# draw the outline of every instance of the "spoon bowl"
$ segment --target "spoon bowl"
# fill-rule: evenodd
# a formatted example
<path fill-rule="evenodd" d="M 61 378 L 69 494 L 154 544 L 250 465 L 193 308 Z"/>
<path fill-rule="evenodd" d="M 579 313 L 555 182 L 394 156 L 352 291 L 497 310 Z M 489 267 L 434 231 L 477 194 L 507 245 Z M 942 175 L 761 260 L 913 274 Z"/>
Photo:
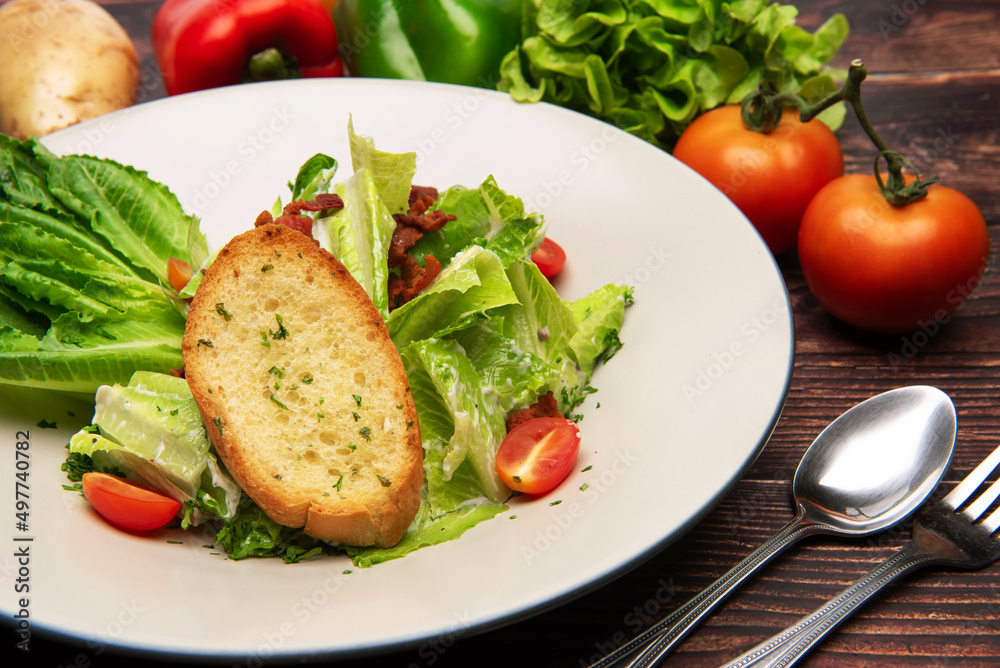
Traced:
<path fill-rule="evenodd" d="M 893 526 L 915 512 L 937 485 L 949 465 L 957 432 L 957 419 L 954 406 L 948 396 L 939 389 L 926 386 L 912 386 L 880 394 L 853 407 L 824 429 L 803 456 L 793 479 L 792 495 L 808 521 L 827 525 L 832 533 L 864 535 Z"/>
<path fill-rule="evenodd" d="M 792 494 L 797 508 L 795 518 L 735 567 L 674 612 L 589 667 L 607 668 L 645 646 L 628 668 L 653 666 L 740 584 L 780 552 L 808 535 L 821 534 L 865 535 L 887 529 L 914 513 L 936 487 L 949 465 L 957 432 L 957 417 L 953 403 L 943 391 L 929 386 L 911 386 L 879 394 L 849 409 L 819 434 L 801 459 L 792 482 Z"/>

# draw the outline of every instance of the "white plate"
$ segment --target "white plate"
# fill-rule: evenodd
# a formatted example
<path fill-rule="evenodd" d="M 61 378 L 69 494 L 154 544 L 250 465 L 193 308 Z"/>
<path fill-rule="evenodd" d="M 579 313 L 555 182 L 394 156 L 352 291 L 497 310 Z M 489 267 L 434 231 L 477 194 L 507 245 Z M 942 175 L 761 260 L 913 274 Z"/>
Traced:
<path fill-rule="evenodd" d="M 565 247 L 570 261 L 557 285 L 564 296 L 573 299 L 611 281 L 635 286 L 635 305 L 627 312 L 622 351 L 593 378 L 600 391 L 585 404 L 582 451 L 575 472 L 556 492 L 540 500 L 515 499 L 511 511 L 470 531 L 463 538 L 363 571 L 339 556 L 288 566 L 279 560 L 232 561 L 209 553 L 210 536 L 167 531 L 144 537 L 117 531 L 97 517 L 80 495 L 63 491 L 60 467 L 69 435 L 89 418 L 89 407 L 30 393 L 5 391 L 1 415 L 5 474 L 0 485 L 10 539 L 3 551 L 4 619 L 20 610 L 11 582 L 17 567 L 10 545 L 30 545 L 30 617 L 32 629 L 141 652 L 216 657 L 305 657 L 355 654 L 413 645 L 442 634 L 483 630 L 539 612 L 606 582 L 677 538 L 707 513 L 753 461 L 776 423 L 788 387 L 793 359 L 793 329 L 787 295 L 773 259 L 749 223 L 722 195 L 667 154 L 606 124 L 550 105 L 516 105 L 505 94 L 435 84 L 349 79 L 248 85 L 156 101 L 69 128 L 44 140 L 54 151 L 94 153 L 134 165 L 171 187 L 188 211 L 200 215 L 211 244 L 222 245 L 281 195 L 303 161 L 318 151 L 340 159 L 343 178 L 351 172 L 345 132 L 350 113 L 356 129 L 390 152 L 419 151 L 418 184 L 477 186 L 489 174 L 549 220 L 549 233 Z M 23 534 L 14 530 L 14 435 L 30 429 L 30 528 Z M 42 418 L 59 423 L 58 431 L 34 426 Z"/>

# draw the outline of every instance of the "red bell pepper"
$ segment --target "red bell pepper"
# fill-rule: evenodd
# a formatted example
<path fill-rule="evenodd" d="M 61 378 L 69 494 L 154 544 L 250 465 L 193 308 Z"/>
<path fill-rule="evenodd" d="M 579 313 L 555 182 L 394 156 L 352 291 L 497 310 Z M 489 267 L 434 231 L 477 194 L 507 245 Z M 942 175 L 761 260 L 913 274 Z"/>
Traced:
<path fill-rule="evenodd" d="M 154 18 L 152 33 L 153 48 L 163 76 L 167 92 L 171 95 L 251 81 L 282 78 L 340 76 L 342 72 L 335 26 L 331 17 L 318 0 L 165 0 Z"/>

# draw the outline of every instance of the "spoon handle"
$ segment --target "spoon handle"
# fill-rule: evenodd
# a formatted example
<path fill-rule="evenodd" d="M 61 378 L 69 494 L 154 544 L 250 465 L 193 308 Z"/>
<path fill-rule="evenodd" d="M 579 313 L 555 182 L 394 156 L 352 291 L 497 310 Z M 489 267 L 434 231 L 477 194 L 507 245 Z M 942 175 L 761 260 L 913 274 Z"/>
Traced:
<path fill-rule="evenodd" d="M 629 666 L 646 666 L 668 653 L 687 633 L 715 608 L 733 590 L 781 551 L 804 537 L 820 532 L 822 528 L 812 522 L 806 520 L 801 507 L 796 517 L 731 570 L 672 613 L 593 664 L 588 668 L 606 668 L 615 664 L 652 640 L 652 644 Z"/>
<path fill-rule="evenodd" d="M 763 668 L 786 668 L 794 664 L 853 612 L 885 586 L 903 574 L 938 561 L 936 557 L 921 550 L 914 542 L 896 552 L 864 576 L 821 607 L 778 634 L 756 646 L 731 662 L 724 665 L 723 668 Z"/>

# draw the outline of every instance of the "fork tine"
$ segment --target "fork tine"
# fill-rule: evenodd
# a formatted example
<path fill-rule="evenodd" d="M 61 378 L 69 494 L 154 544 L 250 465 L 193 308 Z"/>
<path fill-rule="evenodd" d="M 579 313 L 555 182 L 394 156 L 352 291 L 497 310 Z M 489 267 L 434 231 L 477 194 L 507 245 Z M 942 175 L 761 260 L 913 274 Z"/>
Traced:
<path fill-rule="evenodd" d="M 987 478 L 1000 463 L 1000 447 L 998 447 L 941 501 L 953 509 L 958 509 Z"/>
<path fill-rule="evenodd" d="M 996 481 L 965 510 L 962 514 L 966 516 L 970 521 L 974 522 L 984 513 L 1000 495 L 1000 480 Z"/>
<path fill-rule="evenodd" d="M 989 516 L 981 525 L 984 528 L 992 534 L 1000 527 L 1000 508 L 999 508 Z"/>

